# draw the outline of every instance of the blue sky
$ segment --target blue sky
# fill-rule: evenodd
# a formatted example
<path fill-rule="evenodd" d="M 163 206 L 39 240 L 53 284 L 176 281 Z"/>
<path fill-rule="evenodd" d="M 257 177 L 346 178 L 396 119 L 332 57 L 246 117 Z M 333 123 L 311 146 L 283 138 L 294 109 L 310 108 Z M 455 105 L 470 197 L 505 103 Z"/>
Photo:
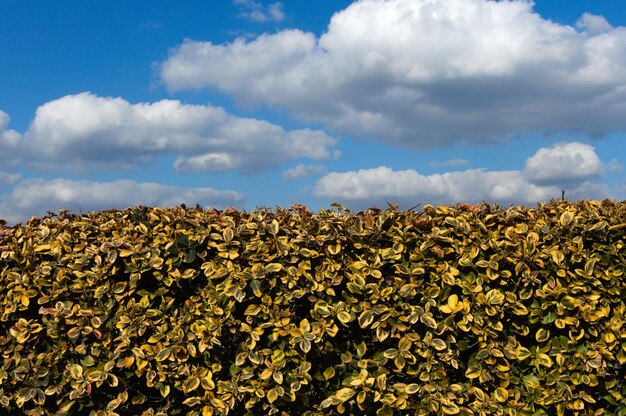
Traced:
<path fill-rule="evenodd" d="M 0 9 L 0 217 L 12 224 L 56 210 L 86 211 L 140 205 L 173 206 L 181 203 L 252 210 L 258 206 L 303 204 L 315 211 L 337 201 L 355 210 L 395 203 L 406 208 L 416 205 L 490 202 L 531 205 L 560 196 L 562 188 L 570 199 L 626 199 L 626 11 L 621 0 L 586 1 L 552 0 L 522 1 L 460 0 L 264 1 L 242 0 L 131 1 L 105 0 L 1 0 Z"/>

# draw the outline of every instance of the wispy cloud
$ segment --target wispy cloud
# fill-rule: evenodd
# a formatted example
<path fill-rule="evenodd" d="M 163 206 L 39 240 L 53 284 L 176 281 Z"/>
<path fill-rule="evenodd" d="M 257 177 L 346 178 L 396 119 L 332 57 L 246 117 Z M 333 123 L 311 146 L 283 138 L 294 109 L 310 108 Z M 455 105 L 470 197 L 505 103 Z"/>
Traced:
<path fill-rule="evenodd" d="M 356 2 L 333 16 L 325 33 L 321 37 L 297 30 L 285 30 L 250 40 L 238 39 L 231 43 L 215 44 L 208 42 L 188 41 L 179 46 L 161 66 L 161 80 L 172 90 L 214 88 L 246 104 L 266 105 L 285 109 L 300 120 L 322 122 L 336 133 L 377 138 L 382 141 L 420 149 L 447 146 L 462 141 L 491 142 L 530 131 L 539 133 L 576 132 L 599 136 L 609 132 L 626 131 L 626 28 L 613 28 L 599 16 L 584 15 L 576 28 L 545 19 L 533 11 L 533 3 L 525 0 L 500 1 L 478 0 L 369 0 Z"/>
<path fill-rule="evenodd" d="M 327 169 L 321 165 L 309 165 L 299 164 L 293 168 L 288 169 L 284 171 L 282 175 L 284 179 L 289 180 L 295 180 L 321 174 L 326 173 Z"/>
<path fill-rule="evenodd" d="M 431 166 L 436 167 L 441 167 L 439 166 L 448 167 L 457 167 L 466 166 L 470 165 L 470 161 L 463 159 L 455 158 L 457 159 L 451 159 L 441 162 L 437 161 L 433 161 L 431 162 Z"/>
<path fill-rule="evenodd" d="M 267 6 L 260 2 L 251 0 L 233 0 L 233 3 L 239 7 L 240 11 L 239 16 L 248 20 L 259 22 L 276 21 L 276 22 L 284 20 L 286 16 L 284 12 L 282 3 L 278 2 L 272 3 Z"/>

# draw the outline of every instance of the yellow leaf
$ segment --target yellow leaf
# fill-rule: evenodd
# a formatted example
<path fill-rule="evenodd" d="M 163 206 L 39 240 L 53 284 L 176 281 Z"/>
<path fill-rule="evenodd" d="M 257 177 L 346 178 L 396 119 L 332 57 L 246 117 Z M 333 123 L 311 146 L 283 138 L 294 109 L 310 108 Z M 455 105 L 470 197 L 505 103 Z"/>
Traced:
<path fill-rule="evenodd" d="M 505 402 L 508 398 L 509 395 L 507 390 L 506 389 L 502 387 L 498 387 L 494 392 L 494 398 L 499 402 Z"/>
<path fill-rule="evenodd" d="M 333 367 L 329 367 L 325 369 L 323 373 L 323 376 L 325 380 L 328 380 L 334 377 L 335 373 L 335 371 Z"/>
<path fill-rule="evenodd" d="M 269 403 L 272 403 L 277 400 L 279 396 L 278 393 L 274 387 L 267 392 L 267 398 Z"/>
<path fill-rule="evenodd" d="M 420 317 L 420 321 L 427 326 L 433 329 L 437 329 L 437 323 L 433 317 L 425 314 Z"/>
<path fill-rule="evenodd" d="M 265 268 L 265 272 L 268 273 L 272 273 L 280 271 L 283 269 L 283 265 L 278 263 L 269 263 Z"/>
<path fill-rule="evenodd" d="M 450 309 L 455 310 L 458 303 L 458 296 L 455 294 L 448 296 L 447 302 Z"/>
<path fill-rule="evenodd" d="M 360 315 L 358 319 L 359 324 L 361 328 L 365 328 L 366 327 L 372 323 L 374 319 L 373 314 L 368 310 L 364 310 Z"/>
<path fill-rule="evenodd" d="M 261 310 L 261 308 L 260 306 L 255 304 L 252 304 L 248 306 L 244 312 L 245 315 L 248 316 L 254 316 L 258 314 Z"/>
<path fill-rule="evenodd" d="M 438 338 L 436 338 L 432 340 L 432 345 L 436 350 L 441 351 L 446 349 L 447 348 L 446 343 L 442 340 Z"/>
<path fill-rule="evenodd" d="M 420 388 L 419 384 L 415 383 L 410 383 L 412 384 L 407 385 L 405 389 L 405 392 L 408 394 L 414 394 L 418 392 Z"/>
<path fill-rule="evenodd" d="M 537 363 L 540 365 L 542 365 L 549 368 L 550 367 L 553 365 L 553 361 L 552 360 L 547 354 L 541 353 L 537 355 Z"/>
<path fill-rule="evenodd" d="M 353 396 L 354 396 L 355 392 L 353 389 L 349 388 L 341 388 L 335 395 L 336 398 L 342 402 L 344 402 L 348 400 Z"/>
<path fill-rule="evenodd" d="M 499 290 L 497 289 L 493 289 L 488 292 L 487 292 L 486 296 L 487 302 L 491 305 L 498 305 L 503 303 L 505 298 L 504 294 Z"/>
<path fill-rule="evenodd" d="M 543 342 L 547 340 L 550 336 L 550 331 L 546 329 L 541 328 L 536 332 L 535 337 L 538 342 Z"/>
<path fill-rule="evenodd" d="M 467 378 L 474 379 L 480 377 L 482 370 L 480 367 L 476 366 L 469 366 L 465 374 Z"/>
<path fill-rule="evenodd" d="M 457 405 L 453 403 L 448 403 L 450 404 L 442 404 L 441 408 L 443 412 L 444 413 L 448 415 L 454 415 L 460 413 L 460 410 Z"/>
<path fill-rule="evenodd" d="M 188 379 L 185 383 L 183 387 L 183 392 L 186 393 L 192 392 L 198 388 L 200 384 L 200 379 L 197 377 L 193 376 Z"/>
<path fill-rule="evenodd" d="M 338 320 L 343 323 L 345 324 L 349 323 L 352 319 L 352 318 L 351 314 L 344 310 L 341 310 L 337 315 Z"/>
<path fill-rule="evenodd" d="M 164 398 L 168 396 L 170 392 L 170 386 L 168 385 L 162 385 L 160 389 L 160 393 L 162 396 Z"/>

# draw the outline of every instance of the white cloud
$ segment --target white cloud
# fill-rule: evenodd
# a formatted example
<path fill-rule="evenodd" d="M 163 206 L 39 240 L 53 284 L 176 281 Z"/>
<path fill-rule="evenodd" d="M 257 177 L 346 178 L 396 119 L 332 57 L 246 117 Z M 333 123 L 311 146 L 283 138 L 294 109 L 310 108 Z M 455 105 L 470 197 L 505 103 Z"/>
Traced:
<path fill-rule="evenodd" d="M 282 3 L 278 2 L 269 4 L 270 5 L 265 6 L 260 2 L 249 0 L 233 0 L 235 5 L 239 6 L 240 10 L 239 16 L 248 20 L 257 22 L 278 21 L 284 20 L 286 16 L 282 9 Z"/>
<path fill-rule="evenodd" d="M 19 174 L 0 171 L 0 192 L 3 191 L 3 187 L 7 185 L 12 185 L 17 182 L 20 178 Z"/>
<path fill-rule="evenodd" d="M 576 23 L 576 27 L 581 30 L 587 31 L 589 33 L 593 35 L 609 32 L 614 29 L 606 19 L 602 16 L 595 15 L 588 13 L 584 13 L 581 17 Z"/>
<path fill-rule="evenodd" d="M 593 199 L 611 197 L 610 188 L 593 181 L 602 170 L 602 165 L 592 147 L 578 143 L 569 143 L 541 149 L 528 159 L 525 171 L 489 171 L 478 169 L 471 169 L 440 174 L 423 175 L 413 169 L 397 171 L 385 166 L 376 168 L 345 172 L 332 172 L 318 179 L 314 196 L 335 199 L 354 204 L 362 208 L 375 204 L 386 207 L 386 202 L 398 202 L 403 205 L 410 206 L 420 203 L 448 204 L 466 202 L 472 203 L 485 201 L 506 204 L 531 204 L 561 197 L 561 182 L 570 184 L 565 189 L 569 199 Z M 571 168 L 574 163 L 578 163 L 578 169 L 565 169 L 566 165 Z M 551 164 L 561 166 L 551 170 Z M 536 178 L 545 179 L 537 183 Z M 530 179 L 529 174 L 537 175 Z"/>
<path fill-rule="evenodd" d="M 597 16 L 585 15 L 578 24 L 584 31 L 544 19 L 533 11 L 531 2 L 523 0 L 503 1 L 473 0 L 361 0 L 333 16 L 326 32 L 320 37 L 297 30 L 287 30 L 250 40 L 238 39 L 231 43 L 213 44 L 209 42 L 184 41 L 161 66 L 161 79 L 171 90 L 215 88 L 246 104 L 260 104 L 285 108 L 304 121 L 321 121 L 338 133 L 372 137 L 416 148 L 444 146 L 460 140 L 487 141 L 528 131 L 552 132 L 577 131 L 597 135 L 626 128 L 626 27 L 608 28 Z"/>
<path fill-rule="evenodd" d="M 177 155 L 175 168 L 181 171 L 215 171 L 234 170 L 248 172 L 257 172 L 298 158 L 321 159 L 333 157 L 330 147 L 336 144 L 332 138 L 319 130 L 298 130 L 286 131 L 281 127 L 262 120 L 236 117 L 217 107 L 197 105 L 187 105 L 175 100 L 164 100 L 153 103 L 132 104 L 121 98 L 100 97 L 87 93 L 63 97 L 40 106 L 19 148 L 24 163 L 31 168 L 46 169 L 69 169 L 82 170 L 97 167 L 122 169 L 153 161 L 156 156 Z"/>
<path fill-rule="evenodd" d="M 298 164 L 298 165 L 283 172 L 282 177 L 287 180 L 295 180 L 325 173 L 327 170 L 324 166 L 320 165 L 310 165 Z"/>
<path fill-rule="evenodd" d="M 539 149 L 534 155 L 527 159 L 524 170 L 525 176 L 532 182 L 538 184 L 546 184 L 559 185 L 584 182 L 595 179 L 600 176 L 603 170 L 603 165 L 592 146 L 586 144 L 575 142 L 569 143 L 561 143 L 548 148 Z"/>
<path fill-rule="evenodd" d="M 210 188 L 184 188 L 153 183 L 140 183 L 128 180 L 120 180 L 109 182 L 96 182 L 84 180 L 79 181 L 63 179 L 46 180 L 40 179 L 29 179 L 17 183 L 9 194 L 4 195 L 0 203 L 0 217 L 10 223 L 15 223 L 24 221 L 32 216 L 42 216 L 48 211 L 57 211 L 63 209 L 71 209 L 74 213 L 80 210 L 84 212 L 140 205 L 169 207 L 186 203 L 192 205 L 198 203 L 205 207 L 223 208 L 242 204 L 244 195 L 231 191 L 220 191 Z"/>
<path fill-rule="evenodd" d="M 10 118 L 8 114 L 0 110 L 0 147 L 2 146 L 13 147 L 17 145 L 22 135 L 13 130 L 9 130 L 8 127 L 10 120 Z M 0 161 L 2 161 L 2 157 L 0 155 Z"/>

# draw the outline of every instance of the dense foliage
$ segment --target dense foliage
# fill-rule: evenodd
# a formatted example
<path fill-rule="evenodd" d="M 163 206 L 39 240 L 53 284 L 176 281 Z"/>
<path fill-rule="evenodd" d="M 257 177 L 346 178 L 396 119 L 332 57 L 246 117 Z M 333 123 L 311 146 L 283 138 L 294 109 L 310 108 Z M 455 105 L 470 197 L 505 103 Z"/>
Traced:
<path fill-rule="evenodd" d="M 79 215 L 63 212 L 0 231 L 0 414 L 137 415 L 338 415 L 626 415 L 626 203 L 586 201 L 577 203 L 554 202 L 533 208 L 488 206 L 424 207 L 421 211 L 373 210 L 354 214 L 343 208 L 313 214 L 301 206 L 243 212 L 227 210 L 136 208 Z"/>

